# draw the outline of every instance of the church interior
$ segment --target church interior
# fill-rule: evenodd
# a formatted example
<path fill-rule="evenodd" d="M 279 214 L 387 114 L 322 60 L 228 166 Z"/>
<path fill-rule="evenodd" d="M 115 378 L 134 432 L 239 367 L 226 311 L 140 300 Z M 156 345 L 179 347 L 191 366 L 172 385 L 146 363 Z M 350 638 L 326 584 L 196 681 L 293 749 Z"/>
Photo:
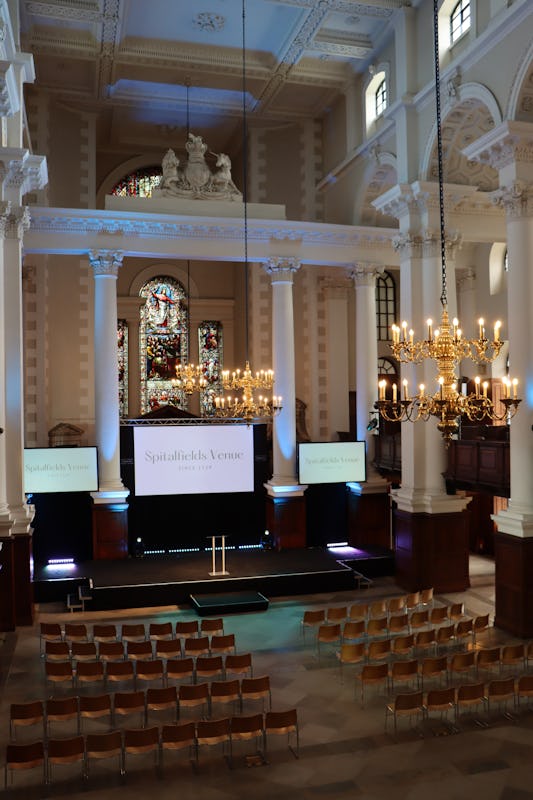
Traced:
<path fill-rule="evenodd" d="M 135 797 L 145 790 L 205 797 L 365 797 L 470 797 L 475 791 L 499 800 L 533 797 L 526 779 L 531 725 L 518 686 L 529 677 L 528 640 L 533 638 L 533 357 L 533 272 L 533 10 L 530 0 L 227 0 L 191 4 L 180 0 L 0 0 L 1 165 L 0 176 L 0 647 L 1 745 L 12 797 L 39 797 L 41 792 Z M 45 774 L 6 767 L 11 744 L 32 741 L 32 730 L 13 737 L 9 704 L 75 694 L 78 739 L 81 697 L 100 695 L 103 685 L 81 684 L 69 642 L 70 686 L 54 686 L 46 673 L 41 624 L 69 624 L 144 624 L 146 639 L 151 624 L 196 620 L 194 596 L 212 599 L 240 652 L 253 652 L 255 675 L 270 674 L 274 710 L 298 709 L 298 729 L 288 730 L 292 751 L 262 730 L 255 762 L 241 740 L 224 765 L 217 747 L 190 759 L 167 757 L 158 738 L 156 776 L 148 753 L 130 764 L 122 728 L 118 770 L 113 762 L 73 764 L 51 781 L 50 725 L 44 716 Z M 353 620 L 348 609 L 397 600 L 411 637 L 418 613 L 451 624 L 450 609 L 461 606 L 450 641 L 436 639 L 431 656 L 445 656 L 448 671 L 437 688 L 454 687 L 454 699 L 435 725 L 424 705 L 402 719 L 394 712 L 394 648 L 386 653 L 387 683 L 361 699 L 362 664 L 342 664 L 343 634 L 324 643 L 304 623 L 306 612 L 326 609 L 323 623 L 333 637 L 335 607 L 344 626 Z M 465 685 L 483 684 L 482 711 L 461 716 L 453 672 L 464 645 L 456 626 L 469 621 Z M 490 698 L 492 679 L 515 678 L 511 701 Z M 369 667 L 373 613 L 367 609 L 360 644 Z M 260 597 L 265 606 L 225 607 L 239 591 Z M 498 648 L 497 674 L 479 664 L 479 652 Z M 513 672 L 508 671 L 503 653 L 506 646 L 523 647 Z M 421 670 L 423 654 L 414 647 L 403 658 Z M 194 724 L 215 719 L 211 699 Z M 393 642 L 388 609 L 380 641 Z M 407 690 L 427 693 L 419 672 Z M 108 731 L 93 720 L 83 731 Z M 491 619 L 476 635 L 475 619 Z M 408 613 L 403 598 L 418 596 Z M 143 730 L 149 729 L 145 695 Z"/>

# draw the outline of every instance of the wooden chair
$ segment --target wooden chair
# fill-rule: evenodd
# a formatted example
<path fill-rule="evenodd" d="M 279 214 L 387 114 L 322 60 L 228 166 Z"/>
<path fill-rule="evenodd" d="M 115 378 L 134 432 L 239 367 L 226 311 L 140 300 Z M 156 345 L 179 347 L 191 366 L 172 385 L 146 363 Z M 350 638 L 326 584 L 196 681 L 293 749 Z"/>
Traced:
<path fill-rule="evenodd" d="M 415 684 L 418 689 L 418 674 L 419 676 L 418 660 L 414 659 L 407 661 L 396 661 L 391 664 L 390 673 L 390 680 L 391 690 L 395 692 L 395 684 L 400 683 Z"/>
<path fill-rule="evenodd" d="M 448 664 L 446 656 L 427 657 L 423 659 L 419 667 L 420 680 L 422 689 L 424 689 L 424 681 L 431 680 L 437 678 L 440 680 L 443 678 L 447 679 L 448 671 Z"/>
<path fill-rule="evenodd" d="M 520 675 L 517 680 L 515 698 L 516 696 L 516 706 L 519 711 L 521 707 L 520 701 L 523 697 L 530 701 L 533 700 L 533 675 Z"/>
<path fill-rule="evenodd" d="M 353 665 L 364 662 L 366 655 L 364 642 L 352 644 L 350 643 L 343 643 L 339 651 L 335 652 L 339 662 L 341 679 L 342 683 L 344 680 L 343 669 L 344 665 Z"/>
<path fill-rule="evenodd" d="M 45 650 L 44 654 L 47 661 L 50 662 L 70 662 L 71 655 L 69 645 L 66 641 L 45 641 Z"/>
<path fill-rule="evenodd" d="M 155 655 L 158 658 L 165 660 L 181 658 L 182 654 L 181 642 L 180 639 L 172 639 L 170 640 L 156 640 Z"/>
<path fill-rule="evenodd" d="M 222 618 L 210 619 L 203 618 L 200 623 L 200 635 L 205 635 L 214 636 L 212 635 L 223 636 L 224 634 L 224 623 Z"/>
<path fill-rule="evenodd" d="M 378 661 L 389 660 L 391 653 L 391 640 L 388 639 L 371 642 L 369 643 L 367 651 L 367 658 L 369 662 L 374 661 Z"/>
<path fill-rule="evenodd" d="M 481 706 L 485 711 L 486 705 L 485 687 L 483 683 L 460 685 L 456 693 L 456 724 L 459 725 L 462 710 L 470 710 Z M 473 721 L 481 727 L 487 727 L 487 723 L 476 716 Z"/>
<path fill-rule="evenodd" d="M 276 735 L 286 735 L 288 746 L 295 757 L 299 759 L 299 733 L 297 713 L 297 709 L 291 709 L 286 711 L 276 712 L 269 711 L 265 714 L 264 729 L 264 748 L 266 753 L 269 736 Z M 291 734 L 295 734 L 296 744 L 296 750 L 291 745 Z"/>
<path fill-rule="evenodd" d="M 219 704 L 238 703 L 242 709 L 240 684 L 238 679 L 229 680 L 229 681 L 213 681 L 210 685 L 210 700 L 211 710 L 213 709 L 213 705 Z"/>
<path fill-rule="evenodd" d="M 194 661 L 191 657 L 187 658 L 168 659 L 166 663 L 166 684 L 171 680 L 181 681 L 189 677 L 191 684 L 194 678 Z"/>
<path fill-rule="evenodd" d="M 145 696 L 144 692 L 139 690 L 131 692 L 118 692 L 114 694 L 113 703 L 113 721 L 116 726 L 117 722 L 117 717 L 125 717 L 134 714 L 140 714 L 140 724 L 144 724 L 145 714 Z"/>
<path fill-rule="evenodd" d="M 522 642 L 521 644 L 508 645 L 501 647 L 500 662 L 500 669 L 502 673 L 506 667 L 510 667 L 523 671 L 526 667 L 525 646 Z"/>
<path fill-rule="evenodd" d="M 11 743 L 7 745 L 6 750 L 5 765 L 4 769 L 5 773 L 5 780 L 4 782 L 6 790 L 8 785 L 8 772 L 11 777 L 11 783 L 13 783 L 13 776 L 15 771 L 29 770 L 41 766 L 43 773 L 42 782 L 46 783 L 47 778 L 44 746 L 42 739 L 31 743 L 17 744 Z"/>
<path fill-rule="evenodd" d="M 210 654 L 210 645 L 208 636 L 204 636 L 202 637 L 185 639 L 184 646 L 184 653 L 185 657 L 196 657 Z"/>
<path fill-rule="evenodd" d="M 198 620 L 192 620 L 188 621 L 177 621 L 175 624 L 175 632 L 176 638 L 186 639 L 198 636 L 199 630 L 199 625 Z"/>
<path fill-rule="evenodd" d="M 342 631 L 342 644 L 364 639 L 366 635 L 366 622 L 362 619 L 355 621 L 349 621 L 345 622 Z"/>
<path fill-rule="evenodd" d="M 103 643 L 118 642 L 117 626 L 113 624 L 93 624 L 93 641 L 99 644 Z"/>
<path fill-rule="evenodd" d="M 98 657 L 96 644 L 93 642 L 72 642 L 71 656 L 72 660 L 75 663 L 83 661 L 95 661 Z"/>
<path fill-rule="evenodd" d="M 426 652 L 431 651 L 435 653 L 437 648 L 436 632 L 433 628 L 429 630 L 423 630 L 418 632 L 415 636 L 415 652 Z"/>
<path fill-rule="evenodd" d="M 317 634 L 317 650 L 318 656 L 320 659 L 321 651 L 321 644 L 336 645 L 334 644 L 340 645 L 342 637 L 341 624 L 326 624 L 319 626 Z"/>
<path fill-rule="evenodd" d="M 348 620 L 352 621 L 356 621 L 363 620 L 365 623 L 368 618 L 369 612 L 369 607 L 368 603 L 357 603 L 350 606 L 348 614 Z"/>
<path fill-rule="evenodd" d="M 409 613 L 415 611 L 419 605 L 420 601 L 420 592 L 419 591 L 408 594 L 406 597 L 406 608 Z"/>
<path fill-rule="evenodd" d="M 434 603 L 434 588 L 427 588 L 420 591 L 419 598 L 419 606 L 423 606 L 425 607 L 432 608 Z"/>
<path fill-rule="evenodd" d="M 491 674 L 491 670 L 496 669 L 499 673 L 500 669 L 500 650 L 499 646 L 494 648 L 486 648 L 478 650 L 476 653 L 477 668 L 478 676 L 481 671 L 485 671 L 489 675 Z"/>
<path fill-rule="evenodd" d="M 397 615 L 389 617 L 388 624 L 388 628 L 389 636 L 393 635 L 406 634 L 410 634 L 410 623 L 408 613 Z"/>
<path fill-rule="evenodd" d="M 230 728 L 232 747 L 232 757 L 235 742 L 255 740 L 256 749 L 256 753 L 264 749 L 264 719 L 263 714 L 259 713 L 254 715 L 232 717 L 230 721 Z"/>
<path fill-rule="evenodd" d="M 464 619 L 458 621 L 455 626 L 455 640 L 458 645 L 464 640 L 469 640 L 473 638 L 473 619 Z"/>
<path fill-rule="evenodd" d="M 330 607 L 326 609 L 326 623 L 332 625 L 343 622 L 348 616 L 348 606 L 342 606 L 340 607 Z"/>
<path fill-rule="evenodd" d="M 86 735 L 86 774 L 89 778 L 89 768 L 92 760 L 98 760 L 117 757 L 120 775 L 123 771 L 122 764 L 122 735 L 120 731 L 116 730 L 111 732 L 103 733 L 91 733 Z"/>
<path fill-rule="evenodd" d="M 448 673 L 451 678 L 454 676 L 461 676 L 466 673 L 467 674 L 476 669 L 476 655 L 474 651 L 470 651 L 463 653 L 454 653 L 450 658 L 448 668 Z"/>
<path fill-rule="evenodd" d="M 142 642 L 146 641 L 146 633 L 144 624 L 140 623 L 134 624 L 123 624 L 121 628 L 121 638 L 122 642 L 130 643 L 131 642 Z"/>
<path fill-rule="evenodd" d="M 271 689 L 269 675 L 252 678 L 243 678 L 241 682 L 241 708 L 243 708 L 245 701 L 255 701 L 260 699 L 262 702 L 263 712 L 265 709 L 265 701 L 268 697 L 268 706 L 271 711 L 272 703 Z"/>
<path fill-rule="evenodd" d="M 105 717 L 109 717 L 109 725 L 111 726 L 113 717 L 112 712 L 112 706 L 111 695 L 106 693 L 101 695 L 83 695 L 79 696 L 78 705 L 78 731 L 82 732 L 83 720 L 92 719 L 101 719 Z"/>
<path fill-rule="evenodd" d="M 305 632 L 306 628 L 318 629 L 319 626 L 325 623 L 326 618 L 324 609 L 320 609 L 318 610 L 305 610 L 301 622 L 301 626 L 302 634 L 305 640 Z"/>
<path fill-rule="evenodd" d="M 85 776 L 86 772 L 85 741 L 83 736 L 79 735 L 74 737 L 58 739 L 49 739 L 47 743 L 47 783 L 52 783 L 52 765 L 69 765 L 75 763 L 81 763 L 81 774 L 82 780 Z"/>
<path fill-rule="evenodd" d="M 387 729 L 387 720 L 392 715 L 394 723 L 394 735 L 396 739 L 398 722 L 399 718 L 406 718 L 410 721 L 414 716 L 418 723 L 421 719 L 424 712 L 423 694 L 421 690 L 405 694 L 399 694 L 394 698 L 392 702 L 387 704 L 385 715 L 385 729 Z"/>
<path fill-rule="evenodd" d="M 155 762 L 156 770 L 159 766 L 159 729 L 156 725 L 152 727 L 137 729 L 125 729 L 123 737 L 123 752 L 122 773 L 126 775 L 127 756 L 135 754 L 140 754 L 153 753 Z"/>
<path fill-rule="evenodd" d="M 89 641 L 89 633 L 86 625 L 82 623 L 66 623 L 65 626 L 64 637 L 66 641 L 70 643 L 77 642 L 85 642 Z"/>
<path fill-rule="evenodd" d="M 149 626 L 148 634 L 150 641 L 155 642 L 173 640 L 173 627 L 171 622 L 167 622 L 165 623 L 150 623 Z"/>
<path fill-rule="evenodd" d="M 419 611 L 413 611 L 410 616 L 410 625 L 412 630 L 419 630 L 423 628 L 427 628 L 429 624 L 429 611 L 427 609 Z"/>
<path fill-rule="evenodd" d="M 16 738 L 16 729 L 20 727 L 27 727 L 35 725 L 39 725 L 43 726 L 43 734 L 45 733 L 44 724 L 44 706 L 42 701 L 38 700 L 29 702 L 10 704 L 10 737 L 14 742 Z"/>
<path fill-rule="evenodd" d="M 384 617 L 386 617 L 388 612 L 387 601 L 383 599 L 374 601 L 369 604 L 369 609 L 368 613 L 369 619 L 374 619 Z"/>
<path fill-rule="evenodd" d="M 448 611 L 448 606 L 440 606 L 438 607 L 433 607 L 430 612 L 429 617 L 429 621 L 430 625 L 435 626 L 439 626 L 449 622 Z"/>
<path fill-rule="evenodd" d="M 197 751 L 196 728 L 194 721 L 180 724 L 166 725 L 162 725 L 160 742 L 161 750 L 161 766 L 163 766 L 163 754 L 167 751 L 175 751 L 188 748 L 190 759 L 193 755 L 196 762 L 197 760 Z"/>
<path fill-rule="evenodd" d="M 447 688 L 435 689 L 428 691 L 424 705 L 424 715 L 428 721 L 434 713 L 438 714 L 441 722 L 445 721 L 448 722 L 448 713 L 451 712 L 455 713 L 455 690 L 452 686 Z"/>
<path fill-rule="evenodd" d="M 73 683 L 73 673 L 71 663 L 63 661 L 59 662 L 55 662 L 45 661 L 45 671 L 46 681 L 54 684 L 65 683 L 69 683 L 72 687 Z"/>
<path fill-rule="evenodd" d="M 132 661 L 113 661 L 106 664 L 105 675 L 105 682 L 106 688 L 111 683 L 123 683 L 130 682 L 134 686 L 135 678 L 134 665 Z"/>
<path fill-rule="evenodd" d="M 389 687 L 389 667 L 387 663 L 380 664 L 368 664 L 364 665 L 360 673 L 355 678 L 360 682 L 361 696 L 361 707 L 364 707 L 365 688 L 369 686 L 375 686 L 384 685 L 387 691 Z"/>
<path fill-rule="evenodd" d="M 380 618 L 372 618 L 368 620 L 367 625 L 367 640 L 374 638 L 382 638 L 387 635 L 388 631 L 388 617 L 382 617 Z"/>
<path fill-rule="evenodd" d="M 103 663 L 123 661 L 125 658 L 125 653 L 124 644 L 119 641 L 103 641 L 99 644 L 98 651 L 98 657 Z"/>
<path fill-rule="evenodd" d="M 219 678 L 224 678 L 224 665 L 222 656 L 218 655 L 216 656 L 200 656 L 196 659 L 195 670 L 195 676 L 196 680 L 216 677 Z"/>
<path fill-rule="evenodd" d="M 162 688 L 165 682 L 165 672 L 162 659 L 152 659 L 150 660 L 136 661 L 135 682 L 136 687 L 140 681 L 147 683 L 150 683 L 154 681 L 160 681 Z"/>
<path fill-rule="evenodd" d="M 143 660 L 149 660 L 153 658 L 152 643 L 146 639 L 142 641 L 127 641 L 126 650 L 127 658 L 131 661 L 137 662 Z"/>
<path fill-rule="evenodd" d="M 40 654 L 43 655 L 43 643 L 52 641 L 57 642 L 63 641 L 63 632 L 59 623 L 50 623 L 40 622 Z"/>
<path fill-rule="evenodd" d="M 451 622 L 459 622 L 464 619 L 464 604 L 460 602 L 451 605 L 448 610 L 448 616 Z"/>
<path fill-rule="evenodd" d="M 82 684 L 104 682 L 105 678 L 104 665 L 101 661 L 82 661 L 77 664 L 75 676 L 75 683 L 78 688 Z"/>
<path fill-rule="evenodd" d="M 503 716 L 508 719 L 513 720 L 515 719 L 511 713 L 507 711 L 507 705 L 509 701 L 516 702 L 515 697 L 515 678 L 513 677 L 494 679 L 488 683 L 486 689 L 487 715 L 490 721 L 491 713 L 491 706 L 497 705 L 501 713 L 503 705 Z"/>
<path fill-rule="evenodd" d="M 231 655 L 227 655 L 225 661 L 225 670 L 226 678 L 229 674 L 238 675 L 247 675 L 251 677 L 253 676 L 253 672 L 252 657 L 251 653 L 243 653 L 245 654 Z"/>
<path fill-rule="evenodd" d="M 398 636 L 391 640 L 391 654 L 393 657 L 402 656 L 412 656 L 414 652 L 415 642 L 415 635 L 411 633 L 412 634 Z"/>
<path fill-rule="evenodd" d="M 453 623 L 449 625 L 444 625 L 440 627 L 436 630 L 436 636 L 437 652 L 442 647 L 446 648 L 452 645 L 455 641 L 455 631 L 456 627 Z"/>
<path fill-rule="evenodd" d="M 178 691 L 178 714 L 180 718 L 184 709 L 188 709 L 201 707 L 201 712 L 204 716 L 208 714 L 209 710 L 209 687 L 207 683 L 202 683 L 198 684 L 180 684 Z"/>
<path fill-rule="evenodd" d="M 227 634 L 225 635 L 212 635 L 210 642 L 210 649 L 211 655 L 236 654 L 235 635 L 233 634 Z"/>
<path fill-rule="evenodd" d="M 223 718 L 216 720 L 198 720 L 196 728 L 196 737 L 198 749 L 198 754 L 201 747 L 206 746 L 210 747 L 213 746 L 222 745 L 222 755 L 225 756 L 225 745 L 229 744 L 229 753 L 230 765 L 232 756 L 230 718 Z"/>
<path fill-rule="evenodd" d="M 78 727 L 78 696 L 71 696 L 63 698 L 48 698 L 45 702 L 45 714 L 47 735 L 50 736 L 52 729 L 52 723 L 57 722 L 65 723 L 72 720 L 76 720 L 76 730 Z"/>
<path fill-rule="evenodd" d="M 390 598 L 387 603 L 387 611 L 389 616 L 398 615 L 406 612 L 406 603 L 407 595 L 402 595 L 404 596 Z"/>
<path fill-rule="evenodd" d="M 477 642 L 477 638 L 482 632 L 487 631 L 488 633 L 488 638 L 490 641 L 490 631 L 489 614 L 487 614 L 478 616 L 474 618 L 473 623 L 473 638 L 474 646 Z"/>
<path fill-rule="evenodd" d="M 149 716 L 149 712 L 157 712 L 164 711 L 169 709 L 173 711 L 173 721 L 177 723 L 178 715 L 178 698 L 176 686 L 169 686 L 162 688 L 148 688 L 146 692 L 145 725 L 148 725 Z"/>

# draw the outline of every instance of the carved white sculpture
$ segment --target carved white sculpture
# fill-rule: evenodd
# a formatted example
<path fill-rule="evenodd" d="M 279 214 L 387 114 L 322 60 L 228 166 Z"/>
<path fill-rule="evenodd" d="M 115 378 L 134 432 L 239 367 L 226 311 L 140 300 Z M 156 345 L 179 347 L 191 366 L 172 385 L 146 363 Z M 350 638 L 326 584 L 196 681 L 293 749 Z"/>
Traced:
<path fill-rule="evenodd" d="M 162 161 L 162 169 L 163 175 L 159 187 L 152 192 L 152 197 L 176 197 L 192 199 L 229 200 L 242 201 L 242 195 L 233 182 L 231 172 L 231 161 L 228 155 L 211 153 L 216 159 L 216 170 L 212 172 L 206 160 L 207 145 L 203 141 L 202 137 L 189 133 L 185 147 L 187 151 L 187 161 L 184 167 L 180 170 L 180 161 L 173 150 L 169 148 Z"/>

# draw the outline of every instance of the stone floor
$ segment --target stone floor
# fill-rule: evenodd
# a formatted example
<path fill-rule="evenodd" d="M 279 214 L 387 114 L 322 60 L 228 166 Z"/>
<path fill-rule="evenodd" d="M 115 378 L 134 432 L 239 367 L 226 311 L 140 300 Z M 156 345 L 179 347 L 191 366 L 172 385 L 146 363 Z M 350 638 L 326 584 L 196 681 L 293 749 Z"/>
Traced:
<path fill-rule="evenodd" d="M 514 722 L 495 712 L 487 728 L 479 728 L 472 717 L 465 720 L 459 733 L 452 733 L 438 721 L 415 730 L 402 721 L 397 740 L 384 727 L 385 694 L 371 693 L 363 710 L 355 696 L 354 672 L 347 669 L 342 683 L 333 649 L 318 659 L 312 635 L 303 640 L 299 624 L 305 608 L 362 601 L 401 593 L 390 578 L 381 578 L 369 589 L 334 595 L 319 595 L 273 600 L 268 611 L 225 617 L 226 632 L 235 632 L 238 652 L 253 651 L 254 675 L 270 674 L 274 709 L 298 708 L 300 728 L 300 759 L 295 759 L 282 736 L 272 742 L 266 765 L 248 766 L 244 757 L 250 748 L 238 745 L 233 770 L 228 767 L 217 747 L 201 753 L 198 769 L 192 769 L 185 752 L 170 755 L 162 773 L 156 774 L 151 755 L 131 757 L 125 779 L 120 778 L 115 760 L 97 762 L 84 786 L 77 766 L 55 767 L 53 786 L 41 788 L 39 770 L 15 775 L 15 782 L 4 796 L 29 800 L 40 797 L 144 800 L 151 793 L 160 800 L 174 798 L 210 800 L 310 798 L 379 800 L 393 796 L 399 800 L 432 800 L 482 797 L 486 800 L 532 800 L 533 714 L 523 710 Z M 34 626 L 6 636 L 0 651 L 1 706 L 0 747 L 3 758 L 8 737 L 9 703 L 47 697 L 39 651 L 38 630 L 39 621 L 127 621 L 142 618 L 147 621 L 194 617 L 190 608 L 143 609 L 142 616 L 136 611 L 67 614 L 50 606 L 39 608 Z M 436 605 L 462 601 L 468 614 L 494 613 L 494 565 L 489 559 L 471 558 L 471 589 L 464 593 L 436 597 Z M 500 630 L 492 630 L 490 642 L 495 644 L 515 641 Z M 19 741 L 32 737 L 23 729 Z M 94 722 L 91 730 L 105 729 Z M 484 633 L 480 645 L 490 641 Z"/>

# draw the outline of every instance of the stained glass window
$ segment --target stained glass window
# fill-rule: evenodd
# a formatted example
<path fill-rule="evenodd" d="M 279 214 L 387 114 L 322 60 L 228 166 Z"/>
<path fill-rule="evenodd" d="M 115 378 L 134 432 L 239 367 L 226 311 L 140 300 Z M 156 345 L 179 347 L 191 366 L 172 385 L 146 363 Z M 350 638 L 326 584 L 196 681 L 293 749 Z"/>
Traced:
<path fill-rule="evenodd" d="M 152 166 L 139 169 L 123 177 L 115 186 L 111 191 L 111 195 L 122 196 L 150 197 L 154 188 L 158 186 L 162 177 L 162 173 L 161 166 Z"/>
<path fill-rule="evenodd" d="M 118 355 L 119 402 L 119 412 L 121 417 L 128 417 L 128 328 L 126 320 L 118 320 L 117 333 Z"/>
<path fill-rule="evenodd" d="M 379 341 L 389 341 L 391 338 L 391 327 L 395 320 L 396 304 L 396 296 L 394 279 L 390 273 L 386 272 L 376 278 L 376 303 L 377 333 Z"/>
<path fill-rule="evenodd" d="M 141 412 L 145 413 L 161 406 L 170 404 L 183 409 L 187 409 L 187 399 L 185 394 L 175 386 L 176 366 L 188 360 L 187 314 L 186 295 L 184 288 L 177 280 L 167 276 L 158 276 L 147 282 L 140 291 L 140 296 L 147 299 L 140 311 L 140 364 L 141 386 Z"/>
<path fill-rule="evenodd" d="M 223 363 L 223 335 L 222 324 L 217 321 L 204 321 L 198 326 L 199 348 L 199 362 L 202 366 L 204 375 L 208 382 L 206 389 L 200 395 L 200 412 L 202 416 L 208 415 L 213 411 L 214 397 L 222 392 L 221 374 Z"/>

